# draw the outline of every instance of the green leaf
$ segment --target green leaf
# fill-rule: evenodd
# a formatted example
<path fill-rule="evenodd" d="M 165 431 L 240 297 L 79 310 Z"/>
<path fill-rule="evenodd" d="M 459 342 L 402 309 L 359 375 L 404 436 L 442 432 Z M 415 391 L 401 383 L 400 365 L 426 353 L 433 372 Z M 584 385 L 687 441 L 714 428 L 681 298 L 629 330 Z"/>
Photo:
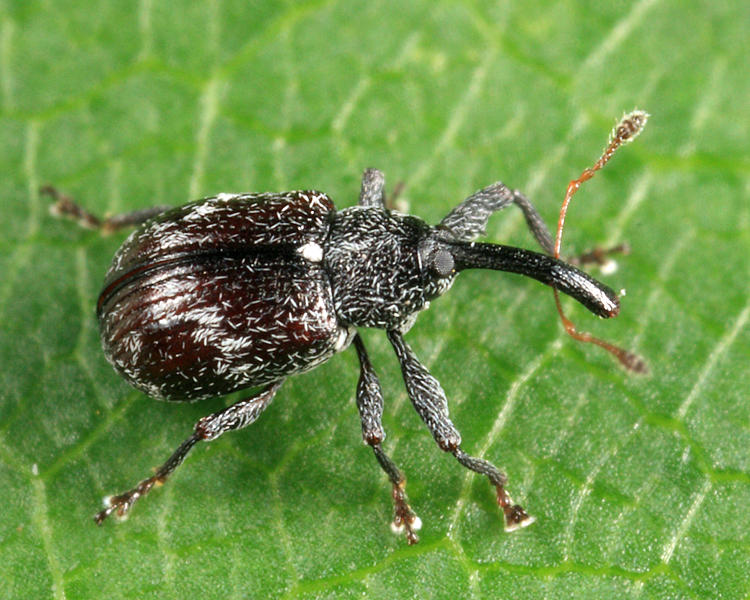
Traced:
<path fill-rule="evenodd" d="M 498 598 L 743 598 L 750 594 L 750 408 L 748 397 L 750 265 L 748 7 L 740 3 L 639 0 L 633 3 L 373 2 L 250 3 L 226 0 L 210 2 L 34 2 L 5 0 L 0 8 L 0 165 L 5 199 L 0 217 L 0 548 L 1 598 Z M 340 207 L 355 204 L 362 168 L 376 166 L 405 187 L 398 206 L 435 223 L 469 193 L 498 179 L 525 191 L 552 225 L 568 181 L 594 161 L 617 117 L 637 106 L 653 114 L 647 130 L 577 195 L 567 219 L 566 252 L 627 241 L 633 249 L 613 275 L 594 274 L 616 289 L 628 288 L 619 319 L 604 323 L 567 301 L 564 307 L 580 326 L 648 357 L 651 376 L 630 376 L 603 353 L 564 336 L 549 289 L 511 275 L 471 271 L 421 317 L 406 339 L 445 387 L 466 451 L 495 462 L 509 473 L 509 490 L 537 518 L 534 526 L 507 535 L 490 486 L 440 451 L 409 404 L 393 354 L 381 331 L 363 332 L 386 396 L 387 450 L 408 476 L 410 501 L 424 522 L 420 544 L 411 548 L 390 532 L 390 487 L 362 439 L 354 397 L 358 371 L 353 350 L 284 385 L 270 409 L 250 428 L 198 446 L 168 484 L 139 502 L 126 522 L 92 523 L 102 496 L 129 488 L 168 456 L 201 417 L 225 405 L 223 398 L 191 405 L 157 403 L 129 388 L 110 368 L 100 351 L 94 307 L 104 272 L 123 235 L 104 237 L 50 217 L 38 186 L 52 182 L 92 211 L 113 213 L 160 204 L 175 204 L 219 192 L 316 188 L 328 192 Z M 534 248 L 519 212 L 511 208 L 491 220 L 487 239 Z"/>

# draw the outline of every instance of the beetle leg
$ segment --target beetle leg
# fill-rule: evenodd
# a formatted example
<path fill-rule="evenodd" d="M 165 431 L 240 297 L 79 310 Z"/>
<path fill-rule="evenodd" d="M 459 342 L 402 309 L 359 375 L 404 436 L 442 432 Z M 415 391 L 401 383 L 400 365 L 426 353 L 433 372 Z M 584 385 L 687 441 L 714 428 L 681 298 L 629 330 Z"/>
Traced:
<path fill-rule="evenodd" d="M 512 203 L 517 205 L 522 211 L 528 228 L 544 251 L 550 255 L 554 255 L 554 242 L 547 226 L 531 202 L 519 190 L 511 190 L 501 183 L 497 182 L 471 195 L 455 208 L 441 221 L 440 226 L 449 230 L 454 238 L 464 241 L 472 241 L 478 237 L 484 235 L 487 222 L 491 215 Z M 609 248 L 596 248 L 565 260 L 574 265 L 596 264 L 603 268 L 608 264 L 610 255 L 619 253 L 627 254 L 629 250 L 628 244 L 619 244 Z"/>
<path fill-rule="evenodd" d="M 518 190 L 513 190 L 513 203 L 517 205 L 522 211 L 527 224 L 527 226 L 537 241 L 546 253 L 550 254 L 554 254 L 554 243 L 549 229 L 536 209 L 530 201 Z"/>
<path fill-rule="evenodd" d="M 357 387 L 357 405 L 361 419 L 363 438 L 366 443 L 373 446 L 382 442 L 386 435 L 382 426 L 382 418 L 384 402 L 379 379 L 370 361 L 360 335 L 356 333 L 353 339 L 353 343 L 356 349 L 360 364 L 360 376 Z"/>
<path fill-rule="evenodd" d="M 94 229 L 106 234 L 128 227 L 138 225 L 159 214 L 171 208 L 167 206 L 157 206 L 101 218 L 87 211 L 68 196 L 62 193 L 56 188 L 50 185 L 46 185 L 39 189 L 40 194 L 50 196 L 55 202 L 50 208 L 50 212 L 55 216 L 68 218 L 77 222 L 79 226 L 89 229 Z"/>
<path fill-rule="evenodd" d="M 359 198 L 359 205 L 366 207 L 385 208 L 385 179 L 384 175 L 380 170 L 372 168 L 368 168 L 363 173 Z"/>
<path fill-rule="evenodd" d="M 516 204 L 523 212 L 528 227 L 538 242 L 545 251 L 551 255 L 554 251 L 554 244 L 549 230 L 538 212 L 527 198 L 517 190 L 511 190 L 501 182 L 497 182 L 474 193 L 457 206 L 441 221 L 440 226 L 450 231 L 454 238 L 463 241 L 472 241 L 485 233 L 485 228 L 491 215 L 512 203 Z"/>
<path fill-rule="evenodd" d="M 416 410 L 430 430 L 441 449 L 447 452 L 451 452 L 461 465 L 473 471 L 486 476 L 496 488 L 498 504 L 504 513 L 507 532 L 531 524 L 533 520 L 520 505 L 514 504 L 505 487 L 508 477 L 488 461 L 470 456 L 460 448 L 461 436 L 449 418 L 447 399 L 440 384 L 419 361 L 412 350 L 405 341 L 401 333 L 391 329 L 388 333 L 388 338 L 393 346 L 399 361 L 409 397 Z"/>
<path fill-rule="evenodd" d="M 270 403 L 283 380 L 267 386 L 255 396 L 241 400 L 222 410 L 202 418 L 196 423 L 193 434 L 182 443 L 162 466 L 150 477 L 141 481 L 132 489 L 119 495 L 107 497 L 105 501 L 106 508 L 95 515 L 94 520 L 99 526 L 114 511 L 120 517 L 124 516 L 138 499 L 150 491 L 153 486 L 164 482 L 184 460 L 194 445 L 200 441 L 212 441 L 225 432 L 243 428 L 255 421 Z"/>
<path fill-rule="evenodd" d="M 594 264 L 601 268 L 602 272 L 606 274 L 612 263 L 610 256 L 614 254 L 626 255 L 630 253 L 630 246 L 626 243 L 620 243 L 608 248 L 604 248 L 597 246 L 592 249 L 568 258 L 566 261 L 575 266 L 582 266 L 590 264 Z"/>
<path fill-rule="evenodd" d="M 526 197 L 517 190 L 513 190 L 513 202 L 521 208 L 529 229 L 547 254 L 554 255 L 554 243 L 549 230 L 536 209 Z M 613 254 L 628 254 L 630 250 L 629 245 L 624 242 L 608 248 L 596 247 L 580 254 L 566 258 L 566 262 L 576 266 L 581 266 L 589 264 L 596 264 L 604 270 L 610 262 L 609 257 Z"/>
<path fill-rule="evenodd" d="M 381 444 L 386 435 L 382 426 L 383 398 L 380 383 L 376 373 L 370 362 L 364 344 L 357 333 L 353 341 L 358 354 L 360 365 L 360 376 L 357 388 L 357 405 L 360 415 L 364 442 L 371 446 L 380 466 L 387 475 L 393 486 L 392 494 L 394 505 L 394 518 L 392 527 L 395 532 L 404 532 L 410 545 L 417 543 L 419 539 L 415 532 L 421 527 L 421 521 L 410 507 L 405 491 L 405 478 L 393 461 L 382 449 Z"/>

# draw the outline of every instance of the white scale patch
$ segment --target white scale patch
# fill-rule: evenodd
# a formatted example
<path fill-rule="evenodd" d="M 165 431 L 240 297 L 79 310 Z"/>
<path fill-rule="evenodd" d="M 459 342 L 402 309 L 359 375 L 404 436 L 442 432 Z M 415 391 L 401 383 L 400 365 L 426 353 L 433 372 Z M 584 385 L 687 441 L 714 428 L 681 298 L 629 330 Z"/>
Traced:
<path fill-rule="evenodd" d="M 338 336 L 335 343 L 334 349 L 337 353 L 347 347 L 350 340 L 353 335 L 354 331 L 353 329 L 341 328 L 338 333 Z"/>
<path fill-rule="evenodd" d="M 219 193 L 216 197 L 217 200 L 222 201 L 228 201 L 238 196 L 238 194 L 232 193 Z"/>
<path fill-rule="evenodd" d="M 307 260 L 314 263 L 318 263 L 322 261 L 323 257 L 323 251 L 322 247 L 318 244 L 314 242 L 308 242 L 296 250 L 301 255 Z"/>

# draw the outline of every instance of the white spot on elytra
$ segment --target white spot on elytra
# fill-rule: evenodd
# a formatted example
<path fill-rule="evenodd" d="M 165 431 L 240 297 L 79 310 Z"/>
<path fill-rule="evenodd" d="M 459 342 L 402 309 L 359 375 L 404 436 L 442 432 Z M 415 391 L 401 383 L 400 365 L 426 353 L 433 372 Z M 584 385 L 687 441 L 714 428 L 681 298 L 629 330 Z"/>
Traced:
<path fill-rule="evenodd" d="M 321 262 L 323 258 L 323 250 L 321 246 L 314 242 L 308 242 L 302 246 L 297 250 L 299 254 L 303 256 L 306 260 L 315 263 Z"/>

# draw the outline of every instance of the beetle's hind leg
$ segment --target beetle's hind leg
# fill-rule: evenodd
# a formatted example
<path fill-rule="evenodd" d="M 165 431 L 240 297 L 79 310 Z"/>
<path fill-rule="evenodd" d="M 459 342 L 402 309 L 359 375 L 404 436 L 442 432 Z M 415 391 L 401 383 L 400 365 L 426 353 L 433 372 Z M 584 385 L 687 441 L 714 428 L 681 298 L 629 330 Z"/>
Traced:
<path fill-rule="evenodd" d="M 141 481 L 133 488 L 119 495 L 111 496 L 105 499 L 106 508 L 95 515 L 94 520 L 99 526 L 112 512 L 123 518 L 138 499 L 147 493 L 156 485 L 162 484 L 184 460 L 194 445 L 200 441 L 212 441 L 226 432 L 242 428 L 253 423 L 270 403 L 283 380 L 267 386 L 255 396 L 241 400 L 222 410 L 202 418 L 196 423 L 193 434 L 182 443 L 162 466 L 150 477 Z"/>
<path fill-rule="evenodd" d="M 119 517 L 124 517 L 138 499 L 150 491 L 153 486 L 163 484 L 168 477 L 183 461 L 192 448 L 201 438 L 199 434 L 195 433 L 185 440 L 162 466 L 150 477 L 139 482 L 134 488 L 118 495 L 104 497 L 105 508 L 93 517 L 97 525 L 101 525 L 105 519 L 115 511 Z"/>
<path fill-rule="evenodd" d="M 486 476 L 496 489 L 498 503 L 504 514 L 507 532 L 530 525 L 534 520 L 520 505 L 514 504 L 506 489 L 507 477 L 496 467 L 488 461 L 470 456 L 460 448 L 461 436 L 449 418 L 447 399 L 440 384 L 419 361 L 400 333 L 395 331 L 389 331 L 388 336 L 393 346 L 399 361 L 409 397 L 418 413 L 430 430 L 441 449 L 447 452 L 451 452 L 461 465 L 473 471 Z"/>
<path fill-rule="evenodd" d="M 50 211 L 54 216 L 68 218 L 74 221 L 84 228 L 96 230 L 106 234 L 128 227 L 139 225 L 151 218 L 171 208 L 167 206 L 157 206 L 101 218 L 89 212 L 79 205 L 70 197 L 64 194 L 51 185 L 46 185 L 39 189 L 40 194 L 49 196 L 56 202 L 50 207 Z"/>
<path fill-rule="evenodd" d="M 405 490 L 406 479 L 393 461 L 382 449 L 381 444 L 386 435 L 382 426 L 383 398 L 378 377 L 370 362 L 360 335 L 356 334 L 353 341 L 360 361 L 360 377 L 357 388 L 357 404 L 361 419 L 363 438 L 366 444 L 371 446 L 378 462 L 392 484 L 392 496 L 394 504 L 394 518 L 392 527 L 395 532 L 404 532 L 409 544 L 415 544 L 420 540 L 415 532 L 421 527 L 421 521 L 409 505 Z"/>

